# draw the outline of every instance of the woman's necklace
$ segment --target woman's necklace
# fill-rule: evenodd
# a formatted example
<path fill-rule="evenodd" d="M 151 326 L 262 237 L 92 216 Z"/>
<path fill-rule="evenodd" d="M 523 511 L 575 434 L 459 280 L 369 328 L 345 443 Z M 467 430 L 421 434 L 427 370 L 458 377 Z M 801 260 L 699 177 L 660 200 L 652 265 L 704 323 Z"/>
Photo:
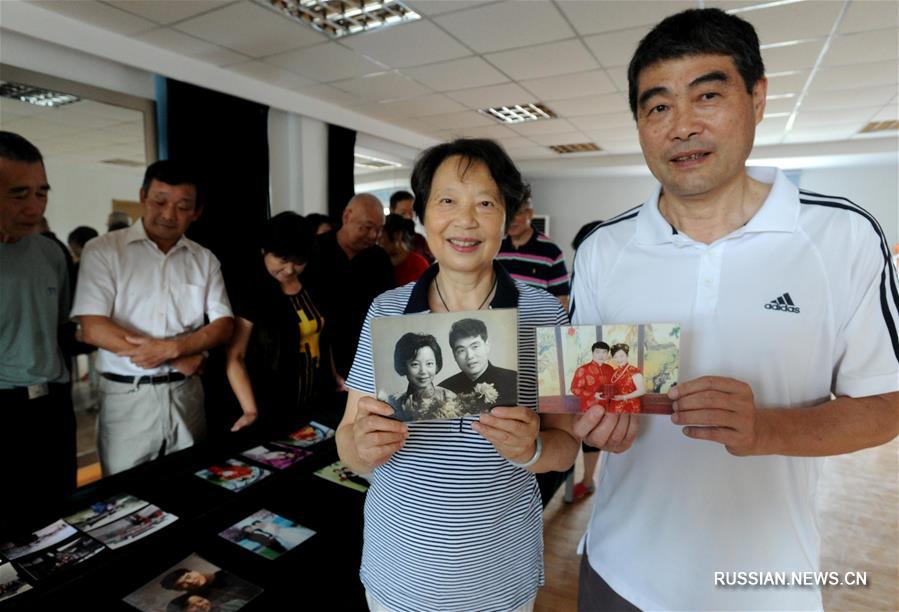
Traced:
<path fill-rule="evenodd" d="M 490 290 L 480 305 L 477 309 L 478 310 L 482 309 L 496 289 L 498 280 L 498 277 L 495 276 L 494 282 Z M 448 313 L 450 310 L 441 293 L 437 279 L 435 275 L 434 282 L 435 286 L 439 297 L 442 304 Z"/>

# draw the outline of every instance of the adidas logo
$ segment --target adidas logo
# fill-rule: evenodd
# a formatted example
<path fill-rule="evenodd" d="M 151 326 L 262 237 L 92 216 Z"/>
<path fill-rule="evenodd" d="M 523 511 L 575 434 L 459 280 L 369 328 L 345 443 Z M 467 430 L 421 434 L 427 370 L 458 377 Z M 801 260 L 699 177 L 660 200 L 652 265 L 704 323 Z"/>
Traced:
<path fill-rule="evenodd" d="M 788 292 L 769 302 L 764 305 L 764 308 L 770 310 L 782 311 L 794 313 L 800 313 L 800 308 L 794 304 Z"/>

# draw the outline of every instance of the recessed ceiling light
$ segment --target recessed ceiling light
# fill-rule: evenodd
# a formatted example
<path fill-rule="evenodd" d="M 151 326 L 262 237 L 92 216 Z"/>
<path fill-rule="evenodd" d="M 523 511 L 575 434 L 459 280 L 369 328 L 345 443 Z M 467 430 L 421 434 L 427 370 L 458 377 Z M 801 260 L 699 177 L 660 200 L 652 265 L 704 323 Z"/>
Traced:
<path fill-rule="evenodd" d="M 357 153 L 354 156 L 354 165 L 358 167 L 373 169 L 398 168 L 402 167 L 401 163 L 391 161 Z"/>
<path fill-rule="evenodd" d="M 589 143 L 582 143 L 559 145 L 553 145 L 548 147 L 557 153 L 563 154 L 601 151 L 602 148 L 591 142 Z"/>
<path fill-rule="evenodd" d="M 899 130 L 899 121 L 895 120 L 870 122 L 861 129 L 859 133 L 870 133 L 875 132 Z"/>
<path fill-rule="evenodd" d="M 514 124 L 538 120 L 552 119 L 558 117 L 554 112 L 542 104 L 538 103 L 527 103 L 481 109 L 478 112 L 484 115 L 495 119 L 505 124 Z"/>
<path fill-rule="evenodd" d="M 354 34 L 381 29 L 385 27 L 418 20 L 421 16 L 399 0 L 254 0 L 259 4 L 272 9 L 294 20 L 307 25 L 335 39 Z"/>
<path fill-rule="evenodd" d="M 18 100 L 42 107 L 56 107 L 61 106 L 79 101 L 79 97 L 72 95 L 48 90 L 24 84 L 16 83 L 5 81 L 0 81 L 0 97 L 4 97 Z"/>

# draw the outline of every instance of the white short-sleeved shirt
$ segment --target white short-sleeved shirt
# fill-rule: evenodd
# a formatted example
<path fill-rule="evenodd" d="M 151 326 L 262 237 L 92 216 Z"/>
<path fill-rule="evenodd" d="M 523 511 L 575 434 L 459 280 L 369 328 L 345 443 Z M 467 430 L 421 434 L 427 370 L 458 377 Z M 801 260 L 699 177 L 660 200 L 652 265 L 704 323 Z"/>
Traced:
<path fill-rule="evenodd" d="M 204 325 L 204 315 L 211 321 L 233 316 L 225 288 L 218 259 L 207 249 L 183 236 L 167 253 L 163 253 L 147 235 L 140 220 L 129 228 L 111 232 L 89 241 L 82 254 L 72 316 L 91 315 L 106 316 L 126 328 L 154 338 L 170 338 L 197 330 Z M 129 359 L 100 348 L 96 365 L 99 371 L 124 375 L 154 375 L 170 372 L 171 366 L 163 365 L 153 369 L 144 369 L 137 366 Z"/>
<path fill-rule="evenodd" d="M 898 284 L 882 232 L 872 215 L 845 199 L 800 191 L 776 168 L 749 168 L 749 176 L 773 186 L 763 206 L 745 226 L 707 246 L 677 232 L 658 212 L 658 191 L 644 204 L 601 225 L 581 244 L 575 263 L 572 314 L 574 324 L 681 321 L 680 378 L 684 381 L 705 375 L 733 377 L 750 384 L 759 408 L 812 406 L 827 401 L 833 394 L 861 397 L 899 390 Z M 642 609 L 820 609 L 820 591 L 810 587 L 715 587 L 713 572 L 812 571 L 818 568 L 819 545 L 814 498 L 822 459 L 780 456 L 734 457 L 721 444 L 689 439 L 666 417 L 645 416 L 632 449 L 605 457 L 586 544 L 591 566 L 620 595 Z"/>
<path fill-rule="evenodd" d="M 387 462 L 374 470 L 364 509 L 364 543 L 360 577 L 367 591 L 382 605 L 395 612 L 496 610 L 512 610 L 532 600 L 543 581 L 542 508 L 535 475 L 506 461 L 470 424 L 478 417 L 466 417 L 461 419 L 409 422 L 409 435 L 403 448 Z M 535 326 L 567 324 L 567 317 L 558 300 L 546 292 L 513 280 L 498 264 L 493 265 L 499 279 L 492 307 L 518 307 L 519 375 L 519 404 L 537 409 Z M 365 319 L 356 355 L 346 386 L 372 396 L 375 392 L 370 330 L 372 318 L 428 311 L 427 292 L 438 267 L 433 266 L 417 282 L 386 292 L 374 300 Z"/>

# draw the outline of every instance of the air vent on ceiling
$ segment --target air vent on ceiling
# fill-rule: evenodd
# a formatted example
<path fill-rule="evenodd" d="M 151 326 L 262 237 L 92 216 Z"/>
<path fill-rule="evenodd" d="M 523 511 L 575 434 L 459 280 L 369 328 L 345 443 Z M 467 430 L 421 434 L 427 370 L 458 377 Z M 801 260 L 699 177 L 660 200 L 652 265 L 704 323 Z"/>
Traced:
<path fill-rule="evenodd" d="M 125 166 L 130 167 L 143 167 L 145 164 L 141 161 L 132 160 L 120 158 L 114 158 L 112 159 L 101 160 L 101 163 L 113 165 Z"/>
<path fill-rule="evenodd" d="M 555 145 L 548 147 L 557 153 L 564 154 L 601 151 L 600 147 L 593 143 L 579 143 L 575 144 Z"/>
<path fill-rule="evenodd" d="M 870 122 L 860 130 L 860 133 L 868 133 L 884 131 L 891 131 L 899 129 L 899 121 L 895 120 L 888 120 L 886 121 Z"/>
<path fill-rule="evenodd" d="M 402 167 L 402 164 L 395 162 L 381 159 L 356 153 L 354 156 L 354 165 L 358 167 L 373 169 L 396 168 Z"/>
<path fill-rule="evenodd" d="M 519 104 L 481 109 L 478 112 L 506 124 L 516 124 L 531 121 L 551 119 L 556 118 L 557 114 L 541 103 L 527 103 L 525 104 Z"/>
<path fill-rule="evenodd" d="M 335 39 L 364 32 L 368 32 L 390 26 L 413 21 L 420 19 L 420 15 L 399 0 L 256 0 L 257 3 L 272 9 L 293 20 L 309 26 Z"/>
<path fill-rule="evenodd" d="M 15 99 L 38 106 L 45 107 L 57 107 L 73 103 L 81 100 L 77 96 L 49 90 L 24 84 L 5 81 L 0 81 L 0 97 L 10 98 Z"/>

